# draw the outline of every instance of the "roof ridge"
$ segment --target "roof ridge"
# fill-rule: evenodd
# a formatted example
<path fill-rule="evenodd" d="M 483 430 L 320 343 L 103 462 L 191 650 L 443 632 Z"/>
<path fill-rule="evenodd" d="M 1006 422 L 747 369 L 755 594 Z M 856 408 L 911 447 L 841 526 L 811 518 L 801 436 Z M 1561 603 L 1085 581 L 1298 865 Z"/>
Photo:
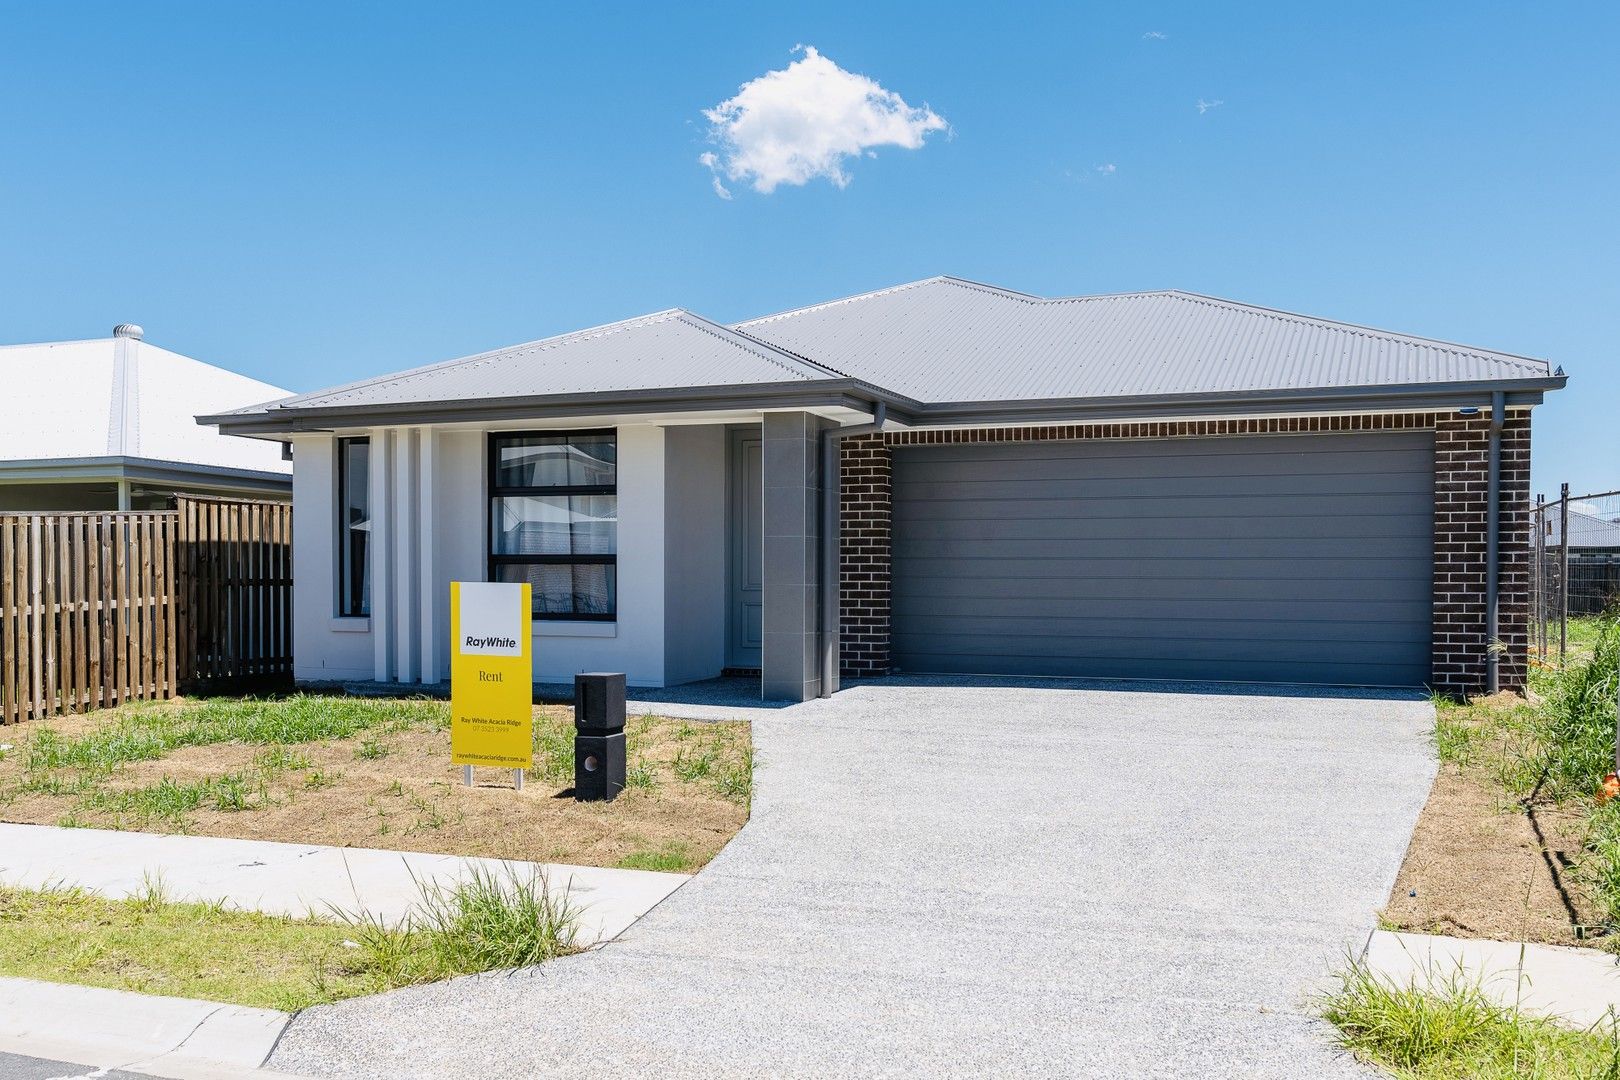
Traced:
<path fill-rule="evenodd" d="M 1214 304 L 1300 325 L 1326 325 L 1374 339 L 1405 344 L 1416 343 L 1438 348 L 1443 351 L 1465 353 L 1494 360 L 1515 362 L 1552 369 L 1551 360 L 1484 348 L 1447 340 L 1403 333 L 1340 320 L 1247 303 L 1178 289 L 1161 290 L 1157 295 L 1166 295 L 1185 302 Z"/>
<path fill-rule="evenodd" d="M 793 373 L 847 378 L 842 372 L 785 349 L 752 335 L 709 319 L 699 314 L 686 309 L 674 309 L 690 319 L 695 328 L 708 333 L 738 348 L 744 348 L 744 342 L 758 346 L 756 355 Z M 806 373 L 792 365 L 801 364 L 815 370 L 811 373 Z M 783 362 L 784 357 L 792 363 Z"/>
<path fill-rule="evenodd" d="M 984 292 L 1005 298 L 1030 303 L 1046 303 L 1051 302 L 1049 298 L 996 285 L 952 275 L 941 275 L 927 280 L 929 282 L 935 281 Z"/>
<path fill-rule="evenodd" d="M 729 328 L 736 330 L 742 327 L 763 323 L 890 294 L 938 282 L 950 282 L 954 280 L 942 275 L 936 275 L 931 277 L 803 306 L 729 324 Z"/>
<path fill-rule="evenodd" d="M 569 340 L 582 340 L 592 337 L 604 336 L 656 321 L 679 317 L 684 309 L 671 308 L 600 325 L 488 350 L 462 357 L 438 361 L 416 367 L 288 397 L 275 402 L 276 407 L 299 403 L 307 399 L 322 398 L 366 387 L 383 386 L 405 379 L 441 370 L 447 371 L 490 359 L 497 355 L 555 346 Z"/>
<path fill-rule="evenodd" d="M 109 336 L 103 337 L 80 339 L 70 339 L 58 341 L 27 342 L 0 344 L 0 351 L 15 349 L 27 349 L 67 345 L 80 345 L 96 343 L 108 343 L 118 339 Z"/>

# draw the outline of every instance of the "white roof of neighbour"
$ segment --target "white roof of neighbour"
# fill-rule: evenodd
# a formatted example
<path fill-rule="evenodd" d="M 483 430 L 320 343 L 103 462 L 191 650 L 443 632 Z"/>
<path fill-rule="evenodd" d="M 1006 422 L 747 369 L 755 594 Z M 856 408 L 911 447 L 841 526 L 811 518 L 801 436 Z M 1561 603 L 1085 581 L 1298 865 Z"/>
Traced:
<path fill-rule="evenodd" d="M 216 428 L 199 426 L 194 418 L 284 396 L 288 391 L 178 354 L 132 337 L 2 346 L 0 352 L 0 462 L 123 457 L 200 466 L 290 474 L 291 463 L 283 460 L 277 444 L 220 434 Z"/>
<path fill-rule="evenodd" d="M 275 403 L 279 407 L 320 407 L 430 402 L 467 399 L 792 382 L 829 378 L 834 373 L 683 310 L 671 310 L 478 354 L 295 397 Z"/>
<path fill-rule="evenodd" d="M 948 277 L 939 277 L 736 324 L 735 328 L 855 377 L 925 402 L 975 402 L 1375 386 L 1543 377 L 1551 374 L 1548 362 L 1173 291 L 1047 299 Z"/>

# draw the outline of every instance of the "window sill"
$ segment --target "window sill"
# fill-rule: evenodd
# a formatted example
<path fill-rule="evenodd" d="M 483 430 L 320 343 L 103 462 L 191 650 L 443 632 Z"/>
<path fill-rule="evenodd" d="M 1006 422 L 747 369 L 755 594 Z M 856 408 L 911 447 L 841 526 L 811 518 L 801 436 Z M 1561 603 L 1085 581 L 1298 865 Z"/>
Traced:
<path fill-rule="evenodd" d="M 335 617 L 330 620 L 329 629 L 333 632 L 362 633 L 369 633 L 371 629 L 371 622 L 369 617 Z"/>
<path fill-rule="evenodd" d="M 534 619 L 532 623 L 532 633 L 534 637 L 554 638 L 565 637 L 588 638 L 613 638 L 617 636 L 617 621 L 561 620 Z"/>

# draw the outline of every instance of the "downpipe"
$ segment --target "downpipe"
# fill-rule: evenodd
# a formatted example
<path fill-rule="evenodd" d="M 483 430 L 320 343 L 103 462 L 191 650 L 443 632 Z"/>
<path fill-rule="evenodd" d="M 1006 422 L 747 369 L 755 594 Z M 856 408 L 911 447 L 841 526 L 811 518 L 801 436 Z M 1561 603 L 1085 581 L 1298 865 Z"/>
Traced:
<path fill-rule="evenodd" d="M 841 533 L 840 511 L 841 491 L 840 447 L 843 439 L 883 431 L 888 409 L 885 402 L 877 401 L 874 405 L 871 421 L 860 425 L 830 429 L 823 432 L 821 442 L 821 483 L 823 499 L 820 534 L 821 558 L 821 607 L 819 623 L 819 638 L 821 669 L 819 697 L 829 697 L 838 690 L 841 631 Z"/>
<path fill-rule="evenodd" d="M 1487 692 L 1495 695 L 1500 689 L 1499 592 L 1501 441 L 1504 426 L 1505 394 L 1500 390 L 1492 393 L 1489 438 L 1487 512 L 1486 634 Z"/>

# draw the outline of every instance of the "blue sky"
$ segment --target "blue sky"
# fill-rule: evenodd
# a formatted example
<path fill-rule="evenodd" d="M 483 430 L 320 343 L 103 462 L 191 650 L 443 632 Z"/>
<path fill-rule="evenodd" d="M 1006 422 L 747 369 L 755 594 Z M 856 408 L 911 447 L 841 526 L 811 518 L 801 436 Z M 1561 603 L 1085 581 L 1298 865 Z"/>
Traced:
<path fill-rule="evenodd" d="M 0 4 L 0 342 L 103 336 L 116 321 L 140 321 L 154 342 L 299 391 L 677 305 L 728 321 L 944 272 L 1050 295 L 1173 287 L 1554 359 L 1574 377 L 1536 416 L 1536 487 L 1620 488 L 1620 369 L 1620 6 L 1609 4 L 1298 5 L 808 5 L 804 7 L 443 4 Z M 945 121 L 913 150 L 888 146 L 846 163 L 847 186 L 816 177 L 762 194 L 728 176 L 723 200 L 699 155 L 716 150 L 705 114 L 761 74 L 787 67 L 801 43 Z"/>

